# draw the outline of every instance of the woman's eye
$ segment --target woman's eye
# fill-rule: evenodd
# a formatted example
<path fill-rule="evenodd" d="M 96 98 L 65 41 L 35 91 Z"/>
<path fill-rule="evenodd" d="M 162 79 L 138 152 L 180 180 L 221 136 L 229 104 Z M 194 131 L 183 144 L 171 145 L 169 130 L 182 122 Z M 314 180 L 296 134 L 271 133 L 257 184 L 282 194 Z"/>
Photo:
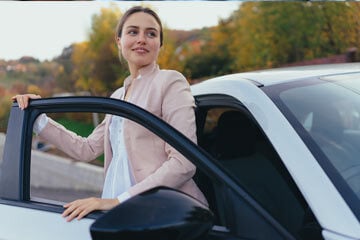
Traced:
<path fill-rule="evenodd" d="M 156 32 L 148 32 L 148 34 L 147 35 L 152 38 L 156 37 L 157 36 Z"/>
<path fill-rule="evenodd" d="M 136 35 L 137 33 L 137 31 L 135 30 L 132 30 L 128 31 L 128 34 L 131 35 Z"/>

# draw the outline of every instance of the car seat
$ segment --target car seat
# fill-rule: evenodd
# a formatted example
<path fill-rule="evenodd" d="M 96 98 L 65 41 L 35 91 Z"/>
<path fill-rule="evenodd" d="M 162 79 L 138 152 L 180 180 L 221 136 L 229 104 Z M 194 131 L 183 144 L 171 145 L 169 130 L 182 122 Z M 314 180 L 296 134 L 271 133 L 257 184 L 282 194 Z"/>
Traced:
<path fill-rule="evenodd" d="M 262 152 L 265 140 L 260 130 L 250 118 L 248 115 L 240 111 L 227 111 L 220 116 L 215 130 L 215 140 L 211 151 L 224 167 L 254 199 L 282 223 L 286 223 L 287 227 L 293 233 L 298 231 L 301 227 L 304 214 L 303 207 L 296 197 L 287 180 L 285 180 L 276 163 Z M 219 209 L 226 209 L 235 203 L 229 202 L 231 198 L 227 196 L 228 189 L 224 189 L 224 186 L 214 186 L 216 201 Z M 236 219 L 235 215 L 227 213 L 224 211 L 219 214 L 220 221 L 228 223 L 244 224 L 241 219 Z M 229 217 L 235 219 L 228 219 Z"/>

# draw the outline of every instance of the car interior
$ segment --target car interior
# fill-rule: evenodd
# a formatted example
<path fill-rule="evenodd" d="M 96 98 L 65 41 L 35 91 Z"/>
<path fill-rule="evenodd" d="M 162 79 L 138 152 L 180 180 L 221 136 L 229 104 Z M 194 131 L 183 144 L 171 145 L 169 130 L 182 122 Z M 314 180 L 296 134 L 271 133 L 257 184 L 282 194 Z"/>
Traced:
<path fill-rule="evenodd" d="M 221 107 L 197 109 L 198 129 L 198 144 L 214 157 L 228 174 L 232 176 L 238 183 L 260 206 L 297 239 L 322 239 L 319 226 L 301 194 L 277 153 L 246 109 Z M 245 224 L 249 215 L 244 214 L 246 206 L 238 204 L 233 201 L 238 201 L 239 197 L 230 196 L 234 193 L 225 185 L 211 179 L 198 169 L 195 180 L 208 199 L 210 208 L 215 214 L 215 225 L 223 226 L 237 236 L 246 237 L 253 237 L 254 232 Z"/>

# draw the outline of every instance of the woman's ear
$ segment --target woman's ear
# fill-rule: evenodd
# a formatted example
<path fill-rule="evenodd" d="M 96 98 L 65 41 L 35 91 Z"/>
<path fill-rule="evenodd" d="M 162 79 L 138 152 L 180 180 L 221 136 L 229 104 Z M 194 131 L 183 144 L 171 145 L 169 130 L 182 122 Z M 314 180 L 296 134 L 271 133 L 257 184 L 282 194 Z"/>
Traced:
<path fill-rule="evenodd" d="M 116 42 L 119 49 L 121 49 L 121 38 L 120 37 L 116 37 Z"/>

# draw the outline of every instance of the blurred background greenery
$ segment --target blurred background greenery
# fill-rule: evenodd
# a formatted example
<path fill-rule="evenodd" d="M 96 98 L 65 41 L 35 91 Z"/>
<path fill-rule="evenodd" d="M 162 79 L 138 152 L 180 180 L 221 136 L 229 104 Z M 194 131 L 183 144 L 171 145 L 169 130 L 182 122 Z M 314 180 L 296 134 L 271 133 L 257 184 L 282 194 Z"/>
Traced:
<path fill-rule="evenodd" d="M 160 68 L 175 69 L 183 73 L 191 84 L 215 76 L 231 73 L 293 65 L 301 65 L 332 62 L 347 62 L 359 60 L 358 49 L 360 45 L 360 3 L 356 2 L 244 2 L 227 19 L 220 19 L 217 26 L 188 31 L 165 29 L 164 45 L 159 57 Z M 125 62 L 119 62 L 118 52 L 114 39 L 114 30 L 118 20 L 122 13 L 116 6 L 102 9 L 98 14 L 93 15 L 91 29 L 86 41 L 73 44 L 64 48 L 62 52 L 52 60 L 40 61 L 30 56 L 25 56 L 17 60 L 5 61 L 0 59 L 0 132 L 5 132 L 11 103 L 10 99 L 12 95 L 29 92 L 48 97 L 67 92 L 74 93 L 83 92 L 98 96 L 108 96 L 117 88 L 122 86 L 124 78 L 129 74 Z M 77 117 L 68 117 L 65 123 L 70 126 L 76 126 Z"/>

